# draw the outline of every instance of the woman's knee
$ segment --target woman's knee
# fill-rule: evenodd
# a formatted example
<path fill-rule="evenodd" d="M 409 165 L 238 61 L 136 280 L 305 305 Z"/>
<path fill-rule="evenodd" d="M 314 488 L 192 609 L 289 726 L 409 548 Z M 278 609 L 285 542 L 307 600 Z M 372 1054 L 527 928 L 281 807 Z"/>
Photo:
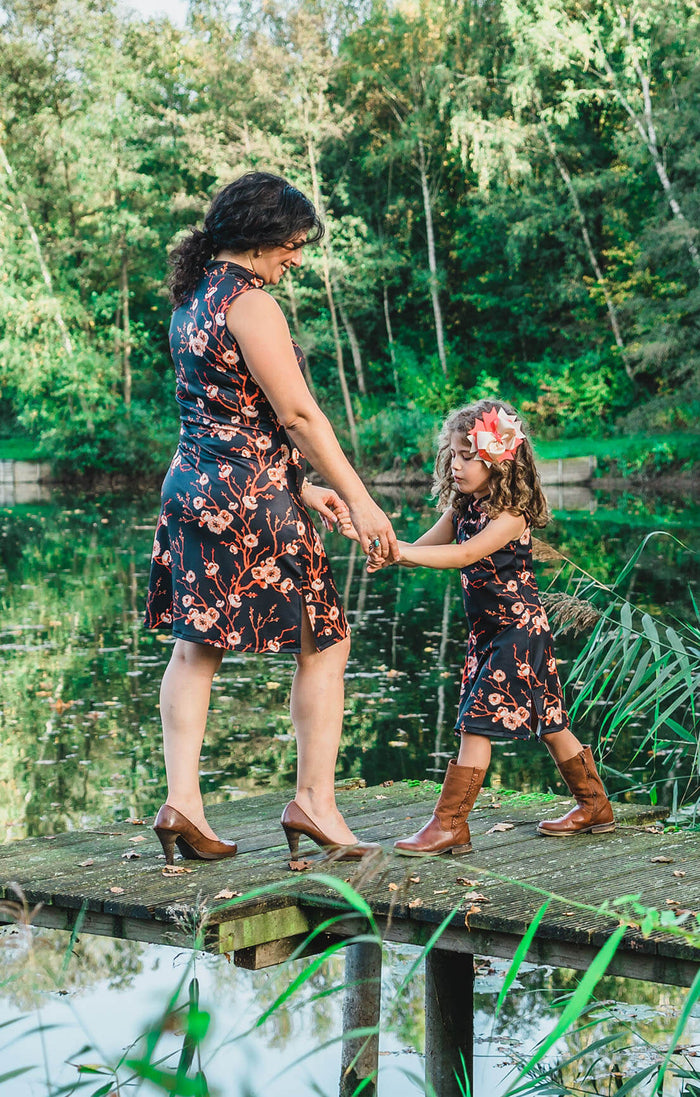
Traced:
<path fill-rule="evenodd" d="M 312 636 L 310 643 L 303 644 L 302 650 L 296 657 L 297 663 L 300 669 L 313 665 L 317 667 L 323 667 L 328 673 L 334 670 L 343 674 L 349 657 L 351 642 L 349 634 L 338 642 L 320 651 L 316 647 Z"/>
<path fill-rule="evenodd" d="M 206 645 L 177 638 L 174 647 L 171 662 L 180 669 L 190 669 L 201 673 L 209 671 L 212 675 L 218 670 L 223 658 L 223 650 L 212 645 Z"/>

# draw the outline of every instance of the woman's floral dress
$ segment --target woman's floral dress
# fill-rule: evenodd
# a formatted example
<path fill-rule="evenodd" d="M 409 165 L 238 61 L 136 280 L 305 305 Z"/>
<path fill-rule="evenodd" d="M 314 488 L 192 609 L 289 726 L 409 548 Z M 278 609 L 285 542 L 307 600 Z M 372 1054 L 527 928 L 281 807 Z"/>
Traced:
<path fill-rule="evenodd" d="M 212 262 L 192 298 L 174 311 L 169 334 L 181 420 L 180 441 L 162 487 L 161 510 L 155 534 L 145 622 L 148 628 L 170 628 L 176 637 L 241 652 L 301 651 L 302 605 L 306 609 L 319 651 L 344 639 L 349 629 L 322 544 L 302 501 L 303 457 L 292 444 L 265 395 L 248 370 L 239 348 L 226 327 L 226 312 L 237 296 L 262 283 L 236 263 Z M 301 369 L 305 368 L 302 352 L 294 345 Z"/>
<path fill-rule="evenodd" d="M 533 571 L 530 528 L 526 528 L 519 540 L 511 542 L 491 555 L 461 569 L 464 605 L 470 629 L 455 732 L 480 733 L 495 738 L 526 739 L 533 733 L 540 735 L 556 732 L 569 727 L 548 621 L 541 603 Z M 480 531 L 490 520 L 478 501 L 470 496 L 463 516 L 454 515 L 457 543 L 463 543 Z"/>

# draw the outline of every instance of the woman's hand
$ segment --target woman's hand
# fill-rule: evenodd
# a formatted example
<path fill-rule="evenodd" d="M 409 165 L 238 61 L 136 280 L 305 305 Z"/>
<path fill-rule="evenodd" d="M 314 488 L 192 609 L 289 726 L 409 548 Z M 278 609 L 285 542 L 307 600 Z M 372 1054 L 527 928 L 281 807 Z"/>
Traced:
<path fill-rule="evenodd" d="M 364 498 L 350 504 L 350 515 L 364 554 L 375 556 L 386 563 L 398 562 L 398 551 L 396 537 L 388 517 L 366 492 L 363 492 Z"/>
<path fill-rule="evenodd" d="M 326 529 L 330 530 L 337 529 L 343 536 L 358 541 L 359 537 L 353 525 L 348 507 L 338 494 L 332 488 L 326 488 L 311 484 L 308 480 L 305 480 L 302 489 L 302 500 L 305 506 L 312 508 L 318 512 Z"/>

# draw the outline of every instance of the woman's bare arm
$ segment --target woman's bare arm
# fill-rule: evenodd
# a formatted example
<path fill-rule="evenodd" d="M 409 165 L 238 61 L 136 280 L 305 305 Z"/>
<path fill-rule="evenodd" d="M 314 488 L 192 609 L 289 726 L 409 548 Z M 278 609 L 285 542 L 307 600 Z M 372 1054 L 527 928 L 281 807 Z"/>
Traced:
<path fill-rule="evenodd" d="M 363 549 L 367 554 L 373 537 L 380 538 L 380 551 L 385 559 L 398 559 L 398 546 L 390 521 L 370 496 L 359 477 L 345 456 L 329 421 L 313 399 L 297 363 L 286 319 L 275 300 L 265 291 L 253 289 L 237 297 L 227 312 L 227 327 L 240 347 L 249 371 L 265 393 L 282 425 L 309 462 L 341 496 L 348 506 Z"/>

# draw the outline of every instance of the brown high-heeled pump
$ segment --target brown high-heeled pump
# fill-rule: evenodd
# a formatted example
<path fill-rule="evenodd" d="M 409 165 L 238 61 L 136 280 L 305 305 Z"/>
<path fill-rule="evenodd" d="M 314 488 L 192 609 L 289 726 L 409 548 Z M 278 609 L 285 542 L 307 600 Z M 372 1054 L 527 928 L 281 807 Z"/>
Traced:
<path fill-rule="evenodd" d="M 326 852 L 333 855 L 339 860 L 359 860 L 366 854 L 381 849 L 380 845 L 376 843 L 358 843 L 351 845 L 343 845 L 332 842 L 316 825 L 299 806 L 293 799 L 286 805 L 280 821 L 286 836 L 292 861 L 298 859 L 299 836 L 304 835 L 310 838 Z"/>
<path fill-rule="evenodd" d="M 237 844 L 233 842 L 214 840 L 207 837 L 181 813 L 166 803 L 162 805 L 153 824 L 153 828 L 162 846 L 167 865 L 173 865 L 175 844 L 184 858 L 213 861 L 233 856 L 237 853 Z"/>

